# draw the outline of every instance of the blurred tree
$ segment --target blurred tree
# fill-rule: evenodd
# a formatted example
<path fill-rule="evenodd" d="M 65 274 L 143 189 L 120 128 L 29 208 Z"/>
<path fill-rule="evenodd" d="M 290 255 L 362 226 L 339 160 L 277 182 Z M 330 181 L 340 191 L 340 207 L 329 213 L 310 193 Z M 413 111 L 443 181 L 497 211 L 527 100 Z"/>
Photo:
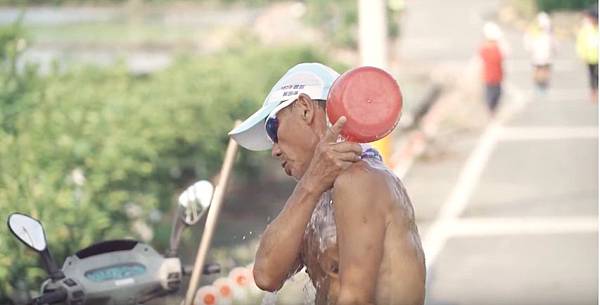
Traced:
<path fill-rule="evenodd" d="M 569 10 L 573 11 L 584 10 L 592 5 L 597 4 L 597 0 L 511 0 L 510 3 L 517 11 L 521 16 L 528 19 L 532 18 L 536 15 L 538 11 L 543 11 L 550 12 L 560 10 Z"/>
<path fill-rule="evenodd" d="M 27 6 L 40 5 L 61 5 L 100 4 L 123 4 L 132 0 L 27 0 Z M 273 2 L 280 2 L 285 0 L 188 0 L 187 3 L 208 4 L 231 4 L 244 3 L 245 5 L 256 6 L 261 6 Z M 23 5 L 25 1 L 21 0 L 0 0 L 0 5 Z M 139 2 L 165 4 L 163 3 L 184 2 L 180 0 L 141 0 Z"/>
<path fill-rule="evenodd" d="M 316 26 L 328 33 L 327 37 L 331 38 L 333 43 L 338 46 L 353 48 L 357 48 L 357 27 L 358 21 L 357 0 L 338 0 L 334 1 L 320 0 L 304 0 L 299 2 L 304 3 L 307 7 L 307 20 L 311 25 Z M 126 10 L 130 24 L 140 24 L 142 17 L 142 8 L 144 4 L 166 4 L 179 2 L 179 0 L 32 0 L 27 3 L 28 6 L 39 5 L 106 4 L 110 5 L 113 4 L 123 5 Z M 278 2 L 283 2 L 283 0 L 192 0 L 187 3 L 203 5 L 243 5 L 251 7 L 259 7 Z M 399 21 L 400 15 L 398 10 L 403 8 L 403 4 L 398 4 L 397 1 L 390 1 L 388 7 L 388 34 L 392 39 L 399 35 Z M 23 5 L 22 0 L 0 0 L 0 4 L 5 5 Z"/>
<path fill-rule="evenodd" d="M 559 10 L 582 10 L 587 8 L 590 6 L 598 3 L 597 0 L 536 0 L 536 3 L 539 10 L 549 12 Z"/>
<path fill-rule="evenodd" d="M 154 74 L 143 76 L 130 75 L 124 64 L 110 67 L 76 66 L 62 72 L 58 67 L 42 78 L 34 66 L 21 64 L 18 59 L 26 41 L 17 25 L 0 29 L 0 51 L 3 58 L 0 68 L 0 215 L 3 223 L 11 212 L 24 212 L 41 220 L 45 225 L 50 247 L 59 262 L 77 250 L 100 240 L 129 237 L 146 240 L 163 250 L 168 238 L 169 219 L 156 224 L 156 215 L 163 215 L 171 209 L 175 192 L 196 179 L 213 177 L 220 167 L 228 132 L 236 119 L 245 117 L 258 108 L 271 85 L 293 64 L 304 61 L 326 61 L 323 55 L 305 47 L 278 49 L 256 47 L 250 42 L 211 56 L 181 55 L 170 68 Z M 37 256 L 17 243 L 4 225 L 0 230 L 0 301 L 17 293 L 17 286 L 23 286 L 25 290 L 35 290 L 45 273 L 38 267 Z M 242 177 L 254 177 L 265 154 L 249 154 L 241 152 L 235 174 Z"/>
<path fill-rule="evenodd" d="M 339 0 L 335 1 L 319 0 L 305 0 L 304 2 L 307 6 L 307 18 L 308 22 L 324 29 L 329 34 L 325 36 L 333 39 L 333 43 L 344 47 L 357 48 L 358 6 L 358 0 Z M 387 22 L 389 38 L 394 38 L 399 34 L 398 23 L 399 14 L 393 10 L 391 6 L 386 6 L 388 15 Z"/>

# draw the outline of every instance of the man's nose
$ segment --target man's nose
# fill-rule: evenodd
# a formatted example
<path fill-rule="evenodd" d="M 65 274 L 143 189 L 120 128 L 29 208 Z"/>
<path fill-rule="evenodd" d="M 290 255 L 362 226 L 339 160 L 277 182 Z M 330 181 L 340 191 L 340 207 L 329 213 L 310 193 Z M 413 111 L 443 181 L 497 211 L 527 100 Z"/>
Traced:
<path fill-rule="evenodd" d="M 281 156 L 281 151 L 278 144 L 276 142 L 274 145 L 273 143 L 272 152 L 272 156 L 277 158 Z"/>

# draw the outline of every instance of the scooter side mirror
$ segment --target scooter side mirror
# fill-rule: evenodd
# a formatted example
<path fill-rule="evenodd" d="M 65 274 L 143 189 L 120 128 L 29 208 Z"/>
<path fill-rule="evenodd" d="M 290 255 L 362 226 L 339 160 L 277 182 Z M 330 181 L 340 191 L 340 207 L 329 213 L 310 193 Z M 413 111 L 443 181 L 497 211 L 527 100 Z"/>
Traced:
<path fill-rule="evenodd" d="M 42 224 L 38 220 L 26 215 L 18 213 L 13 213 L 9 215 L 7 223 L 10 231 L 23 243 L 40 254 L 45 268 L 53 281 L 59 280 L 64 278 L 64 274 L 58 267 L 47 246 L 47 239 Z"/>
<path fill-rule="evenodd" d="M 213 195 L 214 187 L 209 181 L 201 180 L 186 189 L 179 197 L 178 201 L 179 205 L 178 210 L 178 216 L 186 225 L 195 225 L 208 208 Z"/>
<path fill-rule="evenodd" d="M 47 243 L 46 238 L 42 224 L 37 220 L 26 215 L 18 213 L 13 213 L 8 218 L 7 224 L 13 235 L 23 243 L 32 249 L 38 252 L 44 251 L 47 247 Z"/>
<path fill-rule="evenodd" d="M 172 257 L 176 256 L 177 251 L 182 232 L 185 227 L 193 225 L 197 223 L 205 212 L 207 211 L 213 196 L 214 187 L 209 181 L 201 180 L 189 187 L 179 196 L 177 210 L 175 214 L 170 239 L 170 244 L 169 249 L 166 254 L 167 257 Z"/>

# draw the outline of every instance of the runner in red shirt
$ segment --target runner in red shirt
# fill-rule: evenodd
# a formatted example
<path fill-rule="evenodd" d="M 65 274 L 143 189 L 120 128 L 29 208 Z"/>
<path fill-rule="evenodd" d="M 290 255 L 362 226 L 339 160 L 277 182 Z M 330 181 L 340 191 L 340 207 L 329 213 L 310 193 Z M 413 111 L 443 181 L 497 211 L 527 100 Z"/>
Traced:
<path fill-rule="evenodd" d="M 485 85 L 485 92 L 486 100 L 489 110 L 493 115 L 496 111 L 501 94 L 503 75 L 503 55 L 498 41 L 501 36 L 501 32 L 498 26 L 493 23 L 487 23 L 484 28 L 484 32 L 485 40 L 480 48 L 479 53 L 481 59 L 483 63 L 483 78 Z"/>

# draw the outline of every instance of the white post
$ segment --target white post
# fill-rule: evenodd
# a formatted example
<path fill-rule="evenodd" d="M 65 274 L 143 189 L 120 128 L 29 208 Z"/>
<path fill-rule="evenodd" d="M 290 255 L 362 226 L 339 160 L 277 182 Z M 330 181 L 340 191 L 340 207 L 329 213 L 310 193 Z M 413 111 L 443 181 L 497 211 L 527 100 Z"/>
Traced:
<path fill-rule="evenodd" d="M 388 64 L 387 55 L 387 25 L 386 4 L 386 0 L 358 0 L 359 22 L 359 48 L 361 59 L 361 65 L 368 65 L 386 69 Z"/>

